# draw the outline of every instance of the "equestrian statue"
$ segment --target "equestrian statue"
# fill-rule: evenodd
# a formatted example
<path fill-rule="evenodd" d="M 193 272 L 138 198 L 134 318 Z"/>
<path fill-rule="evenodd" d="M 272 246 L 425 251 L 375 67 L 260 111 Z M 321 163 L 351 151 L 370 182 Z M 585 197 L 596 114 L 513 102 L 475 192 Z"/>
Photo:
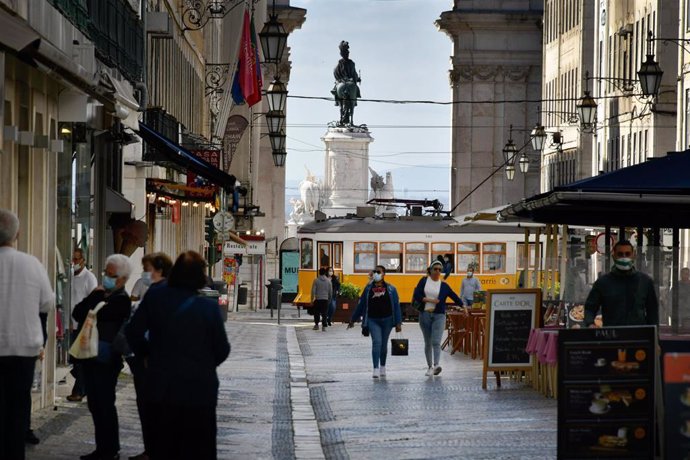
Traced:
<path fill-rule="evenodd" d="M 354 108 L 357 104 L 357 99 L 361 97 L 360 91 L 357 83 L 361 82 L 361 78 L 356 70 L 354 61 L 349 58 L 349 43 L 342 40 L 339 46 L 341 58 L 334 70 L 335 86 L 331 92 L 335 97 L 335 105 L 340 107 L 340 120 L 337 126 L 352 126 Z"/>

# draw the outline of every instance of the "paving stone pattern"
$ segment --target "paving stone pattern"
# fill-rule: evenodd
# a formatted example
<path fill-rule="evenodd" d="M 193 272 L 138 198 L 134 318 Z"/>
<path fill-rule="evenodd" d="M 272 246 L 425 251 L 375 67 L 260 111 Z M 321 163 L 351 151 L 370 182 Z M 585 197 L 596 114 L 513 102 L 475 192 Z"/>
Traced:
<path fill-rule="evenodd" d="M 218 411 L 218 459 L 445 459 L 551 459 L 556 457 L 556 403 L 521 383 L 503 380 L 503 388 L 497 389 L 492 378 L 488 391 L 481 390 L 482 364 L 461 354 L 442 354 L 443 371 L 439 377 L 425 377 L 426 365 L 423 352 L 423 340 L 417 323 L 405 324 L 403 333 L 410 341 L 410 357 L 388 357 L 388 377 L 377 380 L 371 378 L 371 343 L 357 328 L 348 331 L 343 323 L 324 331 L 313 331 L 309 316 L 296 317 L 293 310 L 284 307 L 281 326 L 266 311 L 231 313 L 227 326 L 232 349 L 229 359 L 219 368 L 220 388 Z M 54 410 L 39 411 L 33 415 L 33 425 L 42 442 L 37 446 L 28 446 L 27 459 L 73 459 L 93 449 L 93 426 L 85 403 L 59 402 Z M 120 380 L 117 400 L 123 458 L 143 451 L 131 377 L 123 374 Z"/>

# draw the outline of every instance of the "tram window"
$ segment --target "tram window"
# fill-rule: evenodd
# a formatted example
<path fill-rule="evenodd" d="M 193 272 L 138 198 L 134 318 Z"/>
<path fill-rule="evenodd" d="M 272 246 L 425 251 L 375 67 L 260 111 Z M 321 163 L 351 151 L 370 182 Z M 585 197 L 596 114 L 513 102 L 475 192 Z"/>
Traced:
<path fill-rule="evenodd" d="M 525 269 L 525 264 L 524 249 L 525 247 L 524 243 L 517 243 L 517 270 Z M 536 259 L 535 247 L 535 243 L 529 243 L 529 268 L 534 268 Z"/>
<path fill-rule="evenodd" d="M 368 272 L 374 269 L 377 264 L 377 256 L 376 252 L 377 248 L 377 244 L 372 242 L 354 242 L 354 272 Z"/>
<path fill-rule="evenodd" d="M 334 243 L 333 246 L 333 268 L 336 269 L 342 269 L 342 243 Z"/>
<path fill-rule="evenodd" d="M 395 243 L 387 242 L 385 243 L 381 242 L 379 248 L 380 251 L 379 256 L 379 264 L 385 267 L 387 273 L 392 272 L 396 272 L 401 273 L 403 270 L 402 262 L 403 258 L 403 252 L 402 243 Z"/>
<path fill-rule="evenodd" d="M 428 243 L 406 243 L 406 255 L 405 264 L 406 272 L 419 273 L 425 273 L 429 264 L 429 260 Z"/>
<path fill-rule="evenodd" d="M 311 239 L 302 239 L 301 242 L 300 254 L 301 268 L 304 269 L 313 269 L 312 256 L 313 258 L 313 243 Z"/>
<path fill-rule="evenodd" d="M 463 273 L 468 271 L 468 269 L 472 268 L 476 271 L 480 271 L 479 268 L 480 251 L 478 243 L 458 243 L 457 262 L 457 272 Z"/>
<path fill-rule="evenodd" d="M 506 272 L 506 247 L 505 243 L 484 243 L 482 246 L 482 253 L 483 258 L 482 269 L 483 272 Z"/>
<path fill-rule="evenodd" d="M 431 261 L 440 260 L 439 255 L 443 260 L 446 257 L 448 257 L 451 268 L 451 273 L 454 272 L 454 243 L 432 243 L 431 250 Z"/>
<path fill-rule="evenodd" d="M 331 266 L 330 259 L 330 244 L 326 243 L 319 243 L 319 267 L 327 268 Z"/>

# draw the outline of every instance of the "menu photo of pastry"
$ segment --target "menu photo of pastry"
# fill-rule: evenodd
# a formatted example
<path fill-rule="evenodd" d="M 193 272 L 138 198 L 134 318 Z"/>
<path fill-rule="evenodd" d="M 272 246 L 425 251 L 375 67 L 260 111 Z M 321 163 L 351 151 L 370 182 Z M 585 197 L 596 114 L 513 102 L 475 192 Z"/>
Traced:
<path fill-rule="evenodd" d="M 565 304 L 567 314 L 566 317 L 567 324 L 567 328 L 581 328 L 585 327 L 584 318 L 585 320 L 585 308 L 583 304 L 575 304 L 567 303 Z"/>

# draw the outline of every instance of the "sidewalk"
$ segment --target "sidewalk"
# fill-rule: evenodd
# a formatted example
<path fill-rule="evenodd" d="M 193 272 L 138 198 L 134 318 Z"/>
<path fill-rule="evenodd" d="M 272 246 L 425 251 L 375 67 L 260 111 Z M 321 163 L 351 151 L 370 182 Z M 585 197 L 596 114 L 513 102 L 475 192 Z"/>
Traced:
<path fill-rule="evenodd" d="M 442 354 L 443 371 L 439 377 L 426 378 L 422 336 L 416 323 L 404 324 L 403 333 L 410 341 L 410 357 L 389 357 L 387 378 L 378 381 L 371 378 L 370 339 L 362 337 L 358 327 L 348 331 L 343 323 L 323 331 L 312 331 L 309 315 L 298 319 L 295 307 L 284 307 L 280 327 L 276 316 L 271 320 L 269 311 L 230 313 L 227 328 L 232 347 L 229 359 L 219 368 L 220 388 L 218 411 L 218 459 L 387 458 L 502 458 L 556 458 L 556 403 L 524 385 L 504 380 L 499 390 L 491 379 L 488 392 L 481 389 L 482 363 L 460 355 Z M 73 459 L 93 450 L 93 426 L 85 402 L 77 404 L 58 402 L 57 410 L 34 414 L 33 425 L 42 443 L 27 448 L 27 459 Z M 131 377 L 122 375 L 118 393 L 122 458 L 140 453 L 142 448 Z"/>

